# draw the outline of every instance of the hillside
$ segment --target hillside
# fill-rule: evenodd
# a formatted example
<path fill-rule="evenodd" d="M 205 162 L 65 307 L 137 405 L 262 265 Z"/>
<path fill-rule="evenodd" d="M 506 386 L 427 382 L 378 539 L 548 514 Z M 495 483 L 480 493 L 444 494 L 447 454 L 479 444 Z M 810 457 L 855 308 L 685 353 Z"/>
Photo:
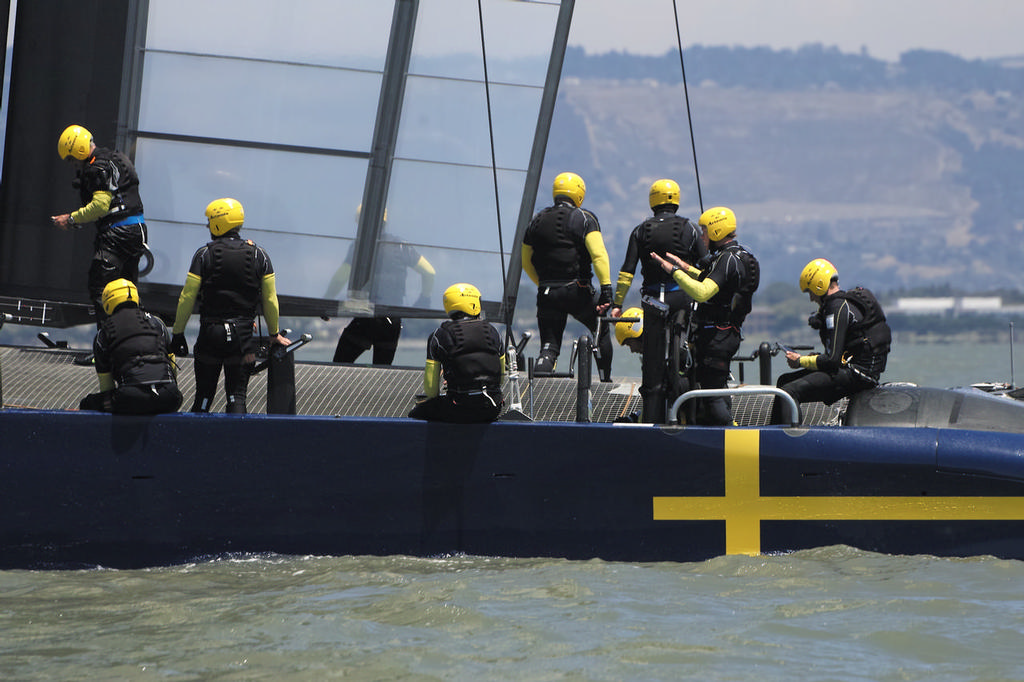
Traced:
<path fill-rule="evenodd" d="M 571 168 L 582 175 L 588 183 L 587 206 L 600 217 L 615 271 L 620 264 L 629 230 L 647 214 L 647 189 L 658 177 L 674 177 L 683 188 L 682 213 L 696 218 L 702 207 L 724 204 L 734 208 L 740 221 L 740 238 L 762 261 L 765 282 L 794 282 L 801 267 L 814 256 L 833 258 L 847 284 L 862 283 L 878 290 L 949 284 L 961 290 L 1024 289 L 1024 193 L 1017 179 L 1024 174 L 1024 70 L 983 62 L 968 62 L 940 53 L 909 53 L 896 65 L 821 49 L 784 52 L 700 47 L 686 67 L 700 185 L 698 196 L 684 92 L 677 54 L 658 58 L 571 53 L 567 59 L 543 178 Z"/>

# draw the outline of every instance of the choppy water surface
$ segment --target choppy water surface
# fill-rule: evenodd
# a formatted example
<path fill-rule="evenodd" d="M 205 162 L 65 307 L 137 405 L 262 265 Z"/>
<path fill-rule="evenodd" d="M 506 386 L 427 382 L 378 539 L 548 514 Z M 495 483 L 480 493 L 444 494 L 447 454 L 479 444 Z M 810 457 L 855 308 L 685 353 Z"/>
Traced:
<path fill-rule="evenodd" d="M 0 680 L 670 680 L 688 678 L 706 680 L 1024 680 L 1024 563 L 990 558 L 948 559 L 875 555 L 840 546 L 771 557 L 724 557 L 701 563 L 630 564 L 533 559 L 366 557 L 328 558 L 259 557 L 138 571 L 0 571 Z"/>

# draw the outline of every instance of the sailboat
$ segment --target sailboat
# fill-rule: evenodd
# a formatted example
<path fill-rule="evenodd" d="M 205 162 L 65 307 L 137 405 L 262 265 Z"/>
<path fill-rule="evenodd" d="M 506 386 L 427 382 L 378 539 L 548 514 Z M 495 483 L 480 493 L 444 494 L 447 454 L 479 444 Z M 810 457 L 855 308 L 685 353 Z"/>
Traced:
<path fill-rule="evenodd" d="M 615 419 L 637 408 L 636 380 L 593 383 L 588 339 L 580 338 L 568 376 L 539 378 L 517 370 L 506 380 L 509 414 L 487 426 L 426 423 L 405 418 L 422 376 L 417 369 L 308 362 L 294 352 L 295 391 L 279 410 L 273 378 L 262 372 L 252 380 L 253 403 L 267 397 L 266 413 L 238 415 L 180 413 L 147 418 L 105 415 L 72 409 L 95 384 L 93 370 L 73 363 L 80 352 L 57 344 L 0 346 L 0 568 L 133 567 L 163 565 L 231 554 L 366 554 L 535 556 L 632 561 L 694 561 L 729 553 L 759 554 L 841 543 L 879 552 L 1024 558 L 1024 407 L 1010 396 L 899 385 L 867 391 L 837 409 L 806 405 L 804 422 L 768 427 L 771 381 L 734 389 L 735 427 L 622 424 Z M 486 316 L 505 328 L 510 347 L 524 350 L 514 317 L 521 269 L 516 253 L 535 206 L 574 2 L 534 1 L 350 3 L 343 14 L 312 3 L 248 2 L 244 13 L 200 0 L 95 0 L 57 9 L 47 2 L 16 5 L 0 220 L 0 310 L 8 326 L 64 328 L 94 324 L 82 284 L 88 230 L 63 239 L 40 223 L 48 205 L 74 203 L 62 163 L 38 159 L 69 119 L 93 121 L 96 137 L 131 152 L 142 179 L 151 250 L 139 288 L 146 309 L 171 316 L 191 252 L 207 240 L 201 210 L 213 196 L 237 196 L 247 208 L 246 235 L 265 246 L 276 262 L 283 315 L 292 319 L 388 314 L 408 320 L 440 320 L 440 292 L 431 292 L 424 305 L 373 286 L 389 239 L 414 244 L 445 281 L 469 281 L 481 288 Z M 104 40 L 35 49 L 34 37 L 66 24 L 103 28 Z M 340 299 L 318 298 L 350 250 L 353 262 Z M 188 405 L 192 362 L 183 357 L 179 374 Z M 62 84 L 52 92 L 38 86 L 38 73 L 50 73 Z"/>

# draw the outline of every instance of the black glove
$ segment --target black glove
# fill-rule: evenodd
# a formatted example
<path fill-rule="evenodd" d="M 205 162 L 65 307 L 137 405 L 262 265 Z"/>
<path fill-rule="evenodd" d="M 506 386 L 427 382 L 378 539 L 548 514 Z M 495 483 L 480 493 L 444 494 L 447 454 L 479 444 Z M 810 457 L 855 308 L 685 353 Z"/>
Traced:
<path fill-rule="evenodd" d="M 817 312 L 809 316 L 808 320 L 808 324 L 812 329 L 819 330 L 823 327 L 824 323 L 820 312 Z"/>
<path fill-rule="evenodd" d="M 611 284 L 607 285 L 602 285 L 600 289 L 600 293 L 597 304 L 598 307 L 608 304 L 611 305 L 613 298 L 613 292 Z"/>
<path fill-rule="evenodd" d="M 184 356 L 188 355 L 188 346 L 184 334 L 173 334 L 168 350 L 176 356 Z"/>

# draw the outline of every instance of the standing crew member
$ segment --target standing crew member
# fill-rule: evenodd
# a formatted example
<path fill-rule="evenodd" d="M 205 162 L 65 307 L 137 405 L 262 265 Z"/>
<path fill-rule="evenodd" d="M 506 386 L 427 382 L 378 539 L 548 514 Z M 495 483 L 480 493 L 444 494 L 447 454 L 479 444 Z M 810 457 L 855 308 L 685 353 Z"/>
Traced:
<path fill-rule="evenodd" d="M 100 391 L 85 397 L 80 404 L 81 410 L 97 410 L 122 414 L 150 415 L 177 411 L 183 399 L 176 382 L 176 370 L 172 356 L 167 355 L 171 337 L 164 322 L 141 309 L 137 286 L 129 280 L 122 278 L 108 283 L 102 292 L 101 299 L 105 314 L 94 340 L 94 358 Z"/>
<path fill-rule="evenodd" d="M 633 353 L 644 354 L 645 319 L 643 310 L 638 307 L 631 307 L 621 312 L 620 319 L 633 321 L 618 321 L 614 322 L 615 332 L 615 337 L 619 344 L 627 348 Z M 686 376 L 673 368 L 668 358 L 663 358 L 663 369 L 661 373 L 663 384 L 660 388 L 665 401 L 672 403 L 680 395 L 689 389 L 689 380 Z M 626 421 L 634 422 L 638 421 L 633 413 Z"/>
<path fill-rule="evenodd" d="M 700 270 L 671 253 L 664 258 L 657 254 L 651 254 L 679 285 L 699 303 L 694 314 L 694 328 L 695 378 L 700 387 L 706 389 L 726 388 L 730 372 L 730 363 L 742 340 L 741 328 L 746 316 L 752 309 L 752 297 L 759 284 L 759 264 L 755 257 L 735 240 L 737 224 L 734 212 L 725 206 L 707 209 L 700 217 L 699 222 L 709 241 L 711 262 L 705 270 Z M 712 425 L 732 425 L 731 400 L 727 398 L 712 398 L 705 402 L 706 414 L 703 420 Z"/>
<path fill-rule="evenodd" d="M 554 371 L 568 315 L 572 316 L 586 327 L 596 339 L 599 355 L 597 363 L 601 381 L 611 381 L 612 346 L 608 330 L 604 325 L 598 333 L 598 316 L 610 308 L 612 300 L 609 260 L 596 215 L 581 208 L 586 192 L 584 180 L 576 173 L 564 172 L 556 176 L 553 186 L 554 204 L 542 210 L 533 218 L 524 235 L 522 247 L 522 268 L 538 287 L 537 306 L 538 329 L 542 346 L 535 368 L 537 374 L 549 374 Z M 592 280 L 595 272 L 600 286 L 600 294 L 596 301 Z"/>
<path fill-rule="evenodd" d="M 246 400 L 249 377 L 255 363 L 256 340 L 254 334 L 257 307 L 261 303 L 272 343 L 288 346 L 291 342 L 278 332 L 279 310 L 273 266 L 265 250 L 250 240 L 243 240 L 239 233 L 244 221 L 244 209 L 238 201 L 224 197 L 209 203 L 205 212 L 212 240 L 195 252 L 179 300 L 174 324 L 171 350 L 180 356 L 189 353 L 184 331 L 197 299 L 201 302 L 200 329 L 195 345 L 194 362 L 196 390 L 191 412 L 210 412 L 220 373 L 223 367 L 228 413 L 246 414 Z"/>
<path fill-rule="evenodd" d="M 702 263 L 707 255 L 707 249 L 699 228 L 687 218 L 677 215 L 680 195 L 679 185 L 671 179 L 660 179 L 652 184 L 649 194 L 649 202 L 654 215 L 633 229 L 628 241 L 626 255 L 619 273 L 611 315 L 617 318 L 621 313 L 621 307 L 633 280 L 638 261 L 641 265 L 644 323 L 642 365 L 642 381 L 639 391 L 643 399 L 642 421 L 646 423 L 664 423 L 666 415 L 665 370 L 667 320 L 672 320 L 678 312 L 688 310 L 693 300 L 651 256 L 652 252 L 662 256 L 670 252 L 685 261 L 697 264 Z M 664 305 L 655 308 L 648 300 L 653 299 Z"/>
<path fill-rule="evenodd" d="M 371 292 L 373 300 L 377 302 L 393 302 L 397 305 L 403 305 L 405 300 L 407 270 L 412 270 L 420 274 L 420 295 L 412 307 L 427 308 L 435 277 L 435 270 L 428 260 L 413 246 L 387 233 L 382 233 L 378 242 L 377 253 Z M 344 329 L 339 338 L 333 358 L 334 363 L 354 363 L 363 352 L 372 348 L 372 365 L 391 365 L 395 356 L 402 329 L 402 318 L 391 316 L 355 317 Z M 335 298 L 348 283 L 352 264 L 353 248 L 351 248 L 332 278 L 324 295 L 325 298 Z M 356 211 L 356 222 L 361 214 L 361 204 Z M 387 212 L 385 208 L 383 219 L 387 225 Z"/>
<path fill-rule="evenodd" d="M 140 259 L 146 251 L 147 231 L 139 189 L 139 178 L 131 161 L 120 151 L 97 147 L 90 132 L 80 125 L 71 125 L 64 130 L 58 141 L 58 152 L 61 158 L 76 165 L 76 177 L 72 184 L 78 189 L 83 206 L 69 213 L 51 216 L 53 224 L 63 230 L 79 228 L 88 223 L 95 223 L 97 232 L 94 242 L 94 252 L 88 275 L 88 290 L 95 309 L 97 325 L 107 316 L 102 303 L 102 293 L 106 284 L 121 277 L 138 284 Z"/>
<path fill-rule="evenodd" d="M 779 376 L 777 386 L 791 395 L 798 403 L 819 401 L 830 405 L 840 399 L 878 385 L 880 375 L 885 369 L 891 344 L 891 332 L 881 306 L 871 291 L 859 287 L 845 291 L 839 288 L 837 268 L 829 261 L 819 257 L 807 264 L 800 275 L 799 286 L 819 308 L 809 319 L 809 325 L 818 330 L 824 349 L 824 353 L 804 355 L 791 351 L 786 352 L 787 364 L 798 371 Z M 772 424 L 784 423 L 781 402 L 776 399 L 773 403 Z"/>
<path fill-rule="evenodd" d="M 487 321 L 480 319 L 481 297 L 479 290 L 471 284 L 457 283 L 447 288 L 443 295 L 444 309 L 451 319 L 444 322 L 427 340 L 427 356 L 424 372 L 424 392 L 426 399 L 416 405 L 408 415 L 413 418 L 458 423 L 482 423 L 494 421 L 500 414 L 503 402 L 501 382 L 504 371 L 504 356 L 502 340 L 496 329 Z M 447 387 L 444 395 L 440 392 L 442 372 Z"/>

